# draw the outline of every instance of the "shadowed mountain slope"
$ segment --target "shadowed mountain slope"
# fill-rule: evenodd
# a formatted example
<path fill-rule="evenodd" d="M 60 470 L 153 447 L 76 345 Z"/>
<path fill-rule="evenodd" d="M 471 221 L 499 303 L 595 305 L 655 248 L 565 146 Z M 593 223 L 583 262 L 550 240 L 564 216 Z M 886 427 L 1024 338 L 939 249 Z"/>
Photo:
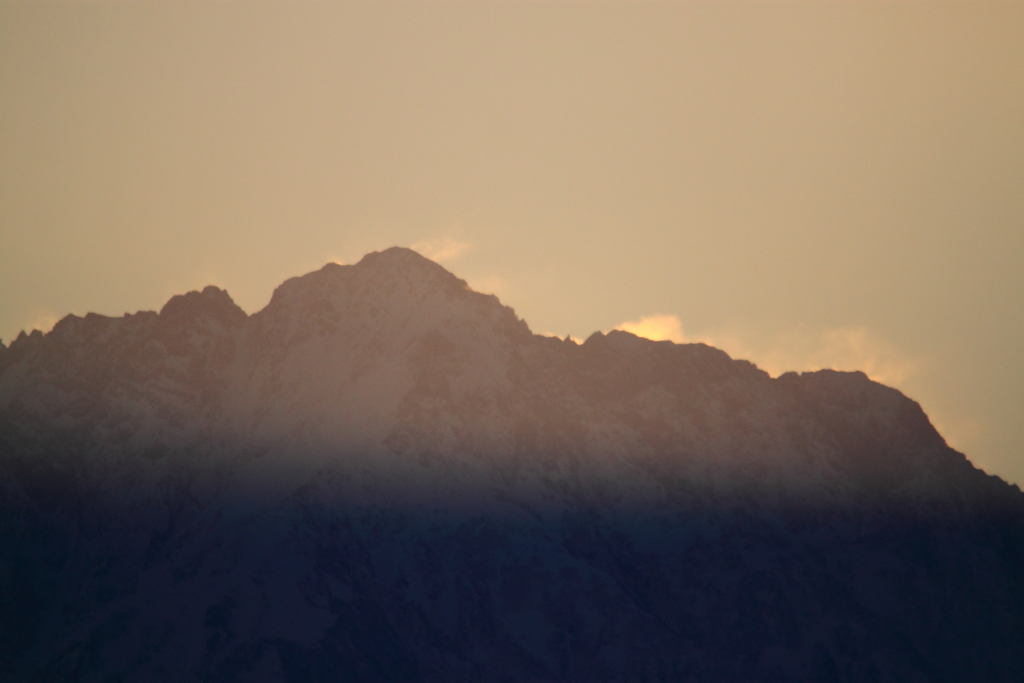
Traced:
<path fill-rule="evenodd" d="M 22 335 L 0 353 L 0 679 L 23 681 L 686 681 L 1019 681 L 1024 672 L 1024 495 L 949 448 L 915 402 L 859 373 L 825 371 L 775 378 L 708 345 L 654 342 L 623 332 L 595 333 L 583 344 L 535 335 L 511 310 L 411 250 L 392 248 L 347 267 L 333 264 L 280 285 L 266 308 L 248 317 L 217 287 L 173 297 L 159 313 L 64 318 L 47 334 Z"/>

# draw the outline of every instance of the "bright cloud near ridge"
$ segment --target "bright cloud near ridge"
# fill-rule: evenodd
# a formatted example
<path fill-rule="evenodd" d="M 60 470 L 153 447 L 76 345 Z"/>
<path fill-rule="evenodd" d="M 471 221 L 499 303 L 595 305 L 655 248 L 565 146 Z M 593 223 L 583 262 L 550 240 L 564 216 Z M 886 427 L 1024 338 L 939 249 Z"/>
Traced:
<path fill-rule="evenodd" d="M 454 261 L 470 248 L 469 244 L 455 240 L 449 237 L 443 237 L 438 239 L 422 240 L 411 245 L 411 249 L 436 262 Z"/>
<path fill-rule="evenodd" d="M 863 327 L 852 327 L 817 329 L 800 326 L 781 333 L 763 336 L 750 332 L 719 330 L 688 336 L 684 334 L 681 320 L 676 315 L 658 314 L 624 322 L 614 328 L 656 341 L 669 340 L 678 343 L 705 343 L 725 351 L 733 357 L 749 360 L 775 377 L 790 370 L 800 372 L 828 369 L 849 371 L 860 370 L 875 380 L 893 386 L 899 385 L 917 372 L 922 364 L 920 360 L 909 358 L 893 345 Z"/>
<path fill-rule="evenodd" d="M 737 334 L 709 334 L 699 340 L 726 350 L 730 355 L 750 360 L 774 376 L 790 371 L 804 372 L 825 369 L 848 371 L 860 370 L 874 380 L 893 386 L 898 386 L 918 371 L 921 365 L 920 360 L 909 358 L 894 345 L 863 327 L 852 327 L 815 329 L 802 326 L 756 341 L 752 335 L 743 335 L 742 341 Z"/>
<path fill-rule="evenodd" d="M 637 320 L 623 322 L 613 329 L 629 332 L 638 336 L 656 341 L 669 340 L 678 343 L 686 342 L 681 322 L 677 316 L 661 314 L 643 317 Z"/>
<path fill-rule="evenodd" d="M 491 275 L 468 279 L 468 285 L 473 291 L 488 294 L 493 294 L 501 298 L 505 296 L 509 293 L 509 286 L 507 281 L 497 276 Z"/>
<path fill-rule="evenodd" d="M 49 311 L 44 311 L 40 310 L 35 312 L 31 319 L 22 325 L 21 329 L 28 333 L 37 330 L 44 333 L 48 333 L 61 318 Z"/>

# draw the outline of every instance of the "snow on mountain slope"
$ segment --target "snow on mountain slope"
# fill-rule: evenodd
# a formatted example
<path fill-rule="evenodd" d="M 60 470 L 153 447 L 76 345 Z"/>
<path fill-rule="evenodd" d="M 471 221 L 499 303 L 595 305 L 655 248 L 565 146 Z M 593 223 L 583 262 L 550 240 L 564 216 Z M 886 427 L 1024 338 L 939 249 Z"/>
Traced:
<path fill-rule="evenodd" d="M 513 311 L 410 250 L 393 248 L 346 267 L 333 264 L 280 285 L 266 308 L 249 317 L 216 287 L 172 298 L 158 314 L 67 316 L 49 334 L 22 335 L 0 354 L 0 676 L 22 680 L 1021 680 L 1024 630 L 1024 496 L 948 447 L 916 403 L 856 372 L 770 376 L 711 347 L 648 341 L 624 332 L 596 333 L 583 344 L 533 335 Z"/>

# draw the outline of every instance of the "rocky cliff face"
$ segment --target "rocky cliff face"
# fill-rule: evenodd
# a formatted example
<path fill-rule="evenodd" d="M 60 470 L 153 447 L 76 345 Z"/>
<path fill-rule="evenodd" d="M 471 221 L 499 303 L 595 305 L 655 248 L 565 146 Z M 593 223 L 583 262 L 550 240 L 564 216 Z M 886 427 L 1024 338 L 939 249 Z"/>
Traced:
<path fill-rule="evenodd" d="M 1024 495 L 949 449 L 916 403 L 858 373 L 768 374 L 711 347 L 647 341 L 623 332 L 596 333 L 583 344 L 533 335 L 513 311 L 408 249 L 390 249 L 350 266 L 332 265 L 280 285 L 267 308 L 249 317 L 216 287 L 175 297 L 158 313 L 64 318 L 50 333 L 20 337 L 0 353 L 0 679 L 33 681 L 478 681 L 681 681 L 685 680 L 1020 681 L 1024 670 Z"/>

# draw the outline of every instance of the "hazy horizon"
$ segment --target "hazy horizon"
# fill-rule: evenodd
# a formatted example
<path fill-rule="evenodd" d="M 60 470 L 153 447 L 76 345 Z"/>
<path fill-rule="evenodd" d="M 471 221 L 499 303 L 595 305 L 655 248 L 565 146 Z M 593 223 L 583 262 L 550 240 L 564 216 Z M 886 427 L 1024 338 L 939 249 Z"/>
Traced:
<path fill-rule="evenodd" d="M 1024 363 L 1020 351 L 1024 289 L 1024 6 L 1012 3 L 408 3 L 378 4 L 1 2 L 0 18 L 0 337 L 8 345 L 20 329 L 47 328 L 63 315 L 157 310 L 173 295 L 215 284 L 250 314 L 266 305 L 274 286 L 333 261 L 349 263 L 391 245 L 410 246 L 516 310 L 535 332 L 577 337 L 618 328 L 677 341 L 704 341 L 768 370 L 858 369 L 918 401 L 946 439 L 979 466 L 1014 483 L 1024 483 Z"/>

